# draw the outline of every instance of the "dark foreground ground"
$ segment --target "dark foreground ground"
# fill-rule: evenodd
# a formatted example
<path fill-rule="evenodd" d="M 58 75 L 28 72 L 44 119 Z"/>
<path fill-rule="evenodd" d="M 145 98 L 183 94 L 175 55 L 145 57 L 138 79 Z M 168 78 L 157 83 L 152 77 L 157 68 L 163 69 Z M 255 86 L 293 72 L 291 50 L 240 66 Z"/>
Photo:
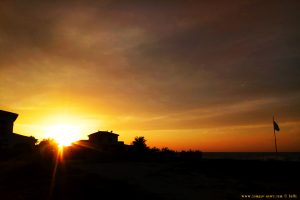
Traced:
<path fill-rule="evenodd" d="M 166 199 L 186 200 L 193 199 L 197 200 L 208 199 L 299 199 L 300 191 L 300 162 L 280 161 L 222 160 L 206 160 L 183 162 L 178 161 L 166 162 L 102 162 L 66 161 L 58 165 L 56 172 L 55 178 L 53 178 L 53 167 L 44 163 L 36 162 L 26 159 L 14 159 L 0 162 L 0 199 L 107 199 L 134 199 L 143 200 L 151 199 L 155 200 Z M 250 198 L 241 195 L 251 195 Z M 266 195 L 264 196 L 253 196 L 255 195 Z M 272 197 L 267 195 L 277 195 Z"/>

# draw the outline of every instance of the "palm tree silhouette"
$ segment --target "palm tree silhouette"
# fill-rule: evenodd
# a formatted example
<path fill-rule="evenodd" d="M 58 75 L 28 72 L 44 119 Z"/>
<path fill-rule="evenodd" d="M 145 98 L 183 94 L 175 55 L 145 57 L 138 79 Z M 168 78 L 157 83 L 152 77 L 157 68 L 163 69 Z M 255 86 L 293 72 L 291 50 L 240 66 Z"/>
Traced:
<path fill-rule="evenodd" d="M 134 141 L 132 143 L 133 147 L 137 149 L 146 149 L 148 148 L 146 144 L 146 139 L 142 136 L 138 137 L 135 137 Z"/>
<path fill-rule="evenodd" d="M 131 149 L 134 156 L 138 159 L 140 159 L 145 158 L 146 154 L 147 153 L 149 148 L 148 147 L 146 144 L 146 139 L 142 136 L 138 137 L 135 137 L 135 138 L 132 143 Z"/>

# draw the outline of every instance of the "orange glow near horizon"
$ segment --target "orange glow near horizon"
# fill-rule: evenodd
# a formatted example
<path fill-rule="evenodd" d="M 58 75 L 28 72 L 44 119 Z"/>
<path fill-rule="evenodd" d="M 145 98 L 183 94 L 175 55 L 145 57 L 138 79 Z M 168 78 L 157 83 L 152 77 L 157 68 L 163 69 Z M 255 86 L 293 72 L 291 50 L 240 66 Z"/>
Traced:
<path fill-rule="evenodd" d="M 20 115 L 15 123 L 14 132 L 22 135 L 33 136 L 40 140 L 49 138 L 53 138 L 61 146 L 69 146 L 73 142 L 83 139 L 87 139 L 87 135 L 99 130 L 111 130 L 119 134 L 119 141 L 124 141 L 125 144 L 131 144 L 135 136 L 145 136 L 148 146 L 161 148 L 166 147 L 176 150 L 187 150 L 191 149 L 205 151 L 224 151 L 228 152 L 237 151 L 247 151 L 245 152 L 258 151 L 270 152 L 274 151 L 272 124 L 268 123 L 259 125 L 247 126 L 220 126 L 219 128 L 209 127 L 186 129 L 172 124 L 173 129 L 167 129 L 168 124 L 163 127 L 162 121 L 169 122 L 165 119 L 153 121 L 144 118 L 144 116 L 127 118 L 117 114 L 106 114 L 103 110 L 102 115 L 97 115 L 100 111 L 91 112 L 88 108 L 86 111 L 82 110 L 75 112 L 70 111 L 60 112 L 53 111 L 48 114 L 45 112 L 28 112 L 14 111 Z M 298 141 L 292 139 L 297 137 L 299 122 L 280 122 L 281 131 L 278 133 L 278 147 L 282 151 L 298 151 Z"/>
<path fill-rule="evenodd" d="M 45 127 L 46 133 L 46 137 L 48 138 L 52 138 L 61 146 L 69 146 L 74 142 L 80 139 L 80 129 L 78 126 L 69 124 L 55 124 L 57 125 L 53 125 Z"/>
<path fill-rule="evenodd" d="M 49 138 L 53 139 L 58 143 L 60 147 L 65 146 L 70 146 L 72 143 L 81 139 L 85 139 L 86 135 L 83 134 L 86 132 L 91 131 L 95 129 L 92 124 L 94 122 L 78 116 L 83 116 L 78 114 L 72 113 L 54 113 L 48 116 L 44 116 L 45 118 L 37 120 L 37 125 L 30 126 L 31 129 L 35 129 L 35 132 L 40 133 L 35 135 L 39 140 Z M 97 124 L 100 124 L 99 120 Z"/>

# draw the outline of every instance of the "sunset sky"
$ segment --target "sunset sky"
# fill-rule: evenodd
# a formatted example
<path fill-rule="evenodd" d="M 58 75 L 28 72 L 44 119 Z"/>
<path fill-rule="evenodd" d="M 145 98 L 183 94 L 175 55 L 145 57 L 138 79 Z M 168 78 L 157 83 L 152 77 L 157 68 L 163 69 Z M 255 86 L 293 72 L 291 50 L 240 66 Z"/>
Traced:
<path fill-rule="evenodd" d="M 14 131 L 20 134 L 34 136 L 39 139 L 45 138 L 52 127 L 64 125 L 75 128 L 81 139 L 98 130 L 112 130 L 120 134 L 119 140 L 129 144 L 135 136 L 145 136 L 149 146 L 166 147 L 177 150 L 186 149 L 197 149 L 205 151 L 274 151 L 274 142 L 272 118 L 274 113 L 281 129 L 277 136 L 278 151 L 300 151 L 300 0 L 268 1 L 242 0 L 232 1 L 126 0 L 80 1 L 0 0 L 0 109 L 18 113 L 20 117 L 16 120 Z"/>

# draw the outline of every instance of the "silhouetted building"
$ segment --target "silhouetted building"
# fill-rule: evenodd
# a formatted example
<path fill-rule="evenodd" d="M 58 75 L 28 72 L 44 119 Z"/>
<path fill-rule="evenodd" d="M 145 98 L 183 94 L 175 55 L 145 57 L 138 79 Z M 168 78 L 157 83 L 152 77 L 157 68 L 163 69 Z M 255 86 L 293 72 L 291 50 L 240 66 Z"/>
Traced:
<path fill-rule="evenodd" d="M 16 146 L 17 145 L 34 145 L 35 141 L 35 138 L 21 135 L 14 133 L 13 132 L 14 121 L 17 119 L 18 115 L 18 114 L 1 110 L 0 111 L 0 148 L 11 148 Z"/>
<path fill-rule="evenodd" d="M 89 135 L 88 134 L 89 140 L 90 142 L 98 146 L 104 146 L 117 145 L 118 143 L 118 137 L 119 135 L 112 132 L 104 131 L 100 131 L 93 133 Z"/>
<path fill-rule="evenodd" d="M 13 131 L 14 121 L 17 119 L 18 115 L 18 114 L 5 111 L 0 110 L 0 139 L 5 138 L 7 138 Z"/>
<path fill-rule="evenodd" d="M 75 146 L 84 148 L 93 149 L 99 152 L 113 153 L 113 152 L 125 150 L 126 146 L 123 141 L 118 141 L 118 137 L 119 135 L 115 133 L 107 131 L 98 131 L 89 135 L 88 136 L 89 140 L 81 140 L 74 143 Z"/>

